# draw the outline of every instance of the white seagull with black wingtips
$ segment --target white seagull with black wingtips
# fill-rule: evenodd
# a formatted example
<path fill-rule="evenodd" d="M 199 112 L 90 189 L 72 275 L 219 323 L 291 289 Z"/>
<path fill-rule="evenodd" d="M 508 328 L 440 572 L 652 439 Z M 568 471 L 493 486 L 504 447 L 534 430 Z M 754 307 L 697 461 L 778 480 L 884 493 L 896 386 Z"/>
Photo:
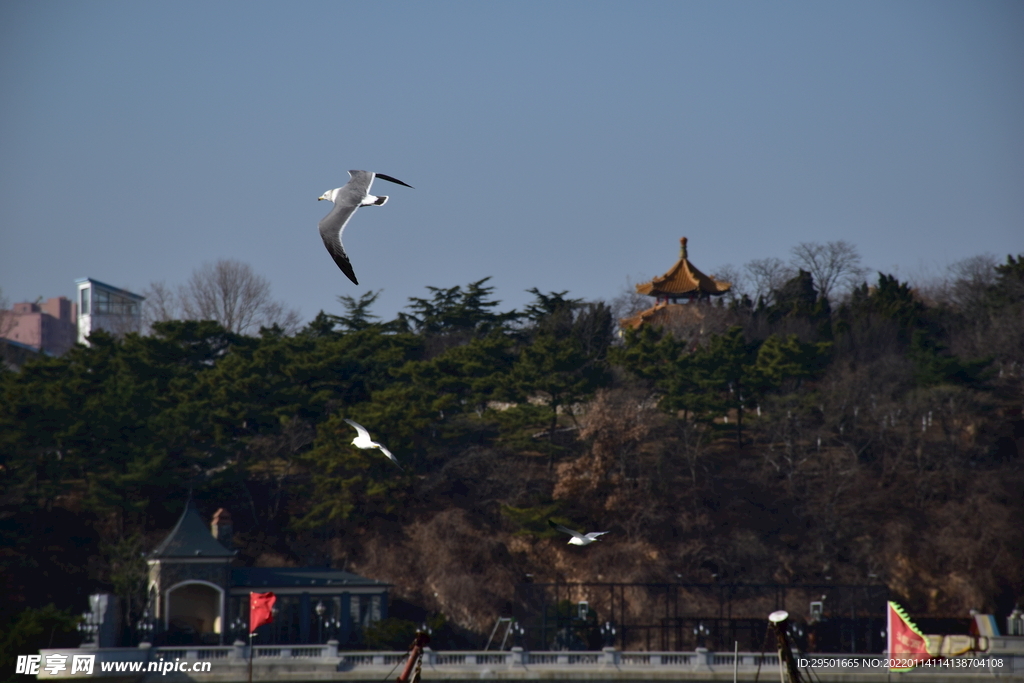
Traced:
<path fill-rule="evenodd" d="M 388 196 L 373 196 L 368 193 L 374 177 L 411 188 L 412 186 L 398 179 L 379 173 L 357 170 L 349 170 L 350 180 L 345 186 L 327 191 L 318 200 L 328 200 L 334 203 L 334 207 L 330 213 L 319 222 L 319 231 L 328 251 L 344 274 L 354 283 L 358 285 L 358 281 L 342 243 L 342 234 L 348 222 L 359 207 L 364 206 L 383 205 L 388 200 Z"/>

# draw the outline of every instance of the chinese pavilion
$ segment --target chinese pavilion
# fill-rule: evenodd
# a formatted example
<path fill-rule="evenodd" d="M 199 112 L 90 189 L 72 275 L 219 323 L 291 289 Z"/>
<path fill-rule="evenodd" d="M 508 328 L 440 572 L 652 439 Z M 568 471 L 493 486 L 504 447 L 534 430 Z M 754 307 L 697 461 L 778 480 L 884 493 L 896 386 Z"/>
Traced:
<path fill-rule="evenodd" d="M 688 304 L 710 300 L 711 297 L 720 296 L 731 289 L 731 284 L 706 275 L 694 266 L 689 260 L 687 250 L 687 238 L 683 236 L 680 240 L 681 247 L 679 258 L 665 274 L 650 281 L 636 285 L 637 293 L 655 297 L 655 305 L 632 316 L 620 320 L 620 326 L 625 329 L 636 329 L 645 324 L 663 325 L 678 321 L 692 321 L 703 318 L 703 314 Z M 688 303 L 680 304 L 680 300 Z"/>

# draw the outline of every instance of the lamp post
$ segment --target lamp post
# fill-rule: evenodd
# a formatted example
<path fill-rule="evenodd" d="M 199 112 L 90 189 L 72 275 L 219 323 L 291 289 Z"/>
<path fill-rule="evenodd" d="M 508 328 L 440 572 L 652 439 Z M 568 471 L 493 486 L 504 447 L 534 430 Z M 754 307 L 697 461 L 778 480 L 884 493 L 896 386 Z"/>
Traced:
<path fill-rule="evenodd" d="M 710 630 L 700 621 L 693 630 L 697 643 L 697 647 L 705 647 L 706 639 L 710 634 Z"/>
<path fill-rule="evenodd" d="M 521 648 L 524 646 L 523 639 L 524 641 L 525 629 L 518 621 L 512 621 L 511 630 L 513 637 L 513 645 Z"/>
<path fill-rule="evenodd" d="M 326 612 L 326 608 L 322 600 L 319 600 L 315 607 L 315 611 L 317 615 L 319 624 L 319 633 L 318 642 L 323 642 L 324 619 L 324 615 Z"/>
<path fill-rule="evenodd" d="M 140 637 L 140 642 L 151 642 L 152 635 L 154 628 L 154 624 L 147 607 L 143 612 L 136 626 Z"/>
<path fill-rule="evenodd" d="M 616 629 L 612 622 L 606 621 L 604 625 L 601 626 L 600 631 L 606 647 L 613 647 L 615 642 L 616 634 Z"/>
<path fill-rule="evenodd" d="M 235 636 L 235 640 L 244 640 L 247 635 L 247 631 L 248 621 L 241 616 L 237 616 L 231 623 L 230 627 Z"/>
<path fill-rule="evenodd" d="M 329 638 L 333 637 L 336 641 L 341 622 L 341 620 L 337 617 L 327 617 L 325 621 L 325 627 Z"/>
<path fill-rule="evenodd" d="M 82 622 L 79 623 L 78 630 L 82 634 L 84 646 L 98 647 L 99 617 L 94 611 L 84 612 Z"/>

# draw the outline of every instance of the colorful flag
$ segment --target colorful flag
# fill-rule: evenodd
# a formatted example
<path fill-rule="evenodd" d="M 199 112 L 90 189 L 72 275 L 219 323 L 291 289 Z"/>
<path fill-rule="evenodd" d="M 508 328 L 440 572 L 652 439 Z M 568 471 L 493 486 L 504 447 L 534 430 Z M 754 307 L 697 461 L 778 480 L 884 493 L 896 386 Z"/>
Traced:
<path fill-rule="evenodd" d="M 271 623 L 273 619 L 272 609 L 277 597 L 273 592 L 263 593 L 250 592 L 250 615 L 249 619 L 250 627 L 250 633 L 255 632 L 258 627 L 264 624 Z"/>
<path fill-rule="evenodd" d="M 928 638 L 910 620 L 907 613 L 896 603 L 889 600 L 887 615 L 888 656 L 892 664 L 889 671 L 907 671 L 932 658 L 928 651 Z"/>

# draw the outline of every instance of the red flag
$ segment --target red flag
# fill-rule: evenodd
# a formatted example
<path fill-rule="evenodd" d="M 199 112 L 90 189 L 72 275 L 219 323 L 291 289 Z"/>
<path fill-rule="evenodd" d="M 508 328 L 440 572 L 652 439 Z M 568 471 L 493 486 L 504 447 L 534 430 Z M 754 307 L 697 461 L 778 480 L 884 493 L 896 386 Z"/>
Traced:
<path fill-rule="evenodd" d="M 271 623 L 273 619 L 272 609 L 277 597 L 273 592 L 263 593 L 250 592 L 250 614 L 249 618 L 250 628 L 250 633 L 255 632 L 258 627 L 264 624 Z"/>
<path fill-rule="evenodd" d="M 907 613 L 896 603 L 889 600 L 887 614 L 888 658 L 893 661 L 889 671 L 907 671 L 932 658 L 928 651 L 928 639 L 910 620 Z"/>

